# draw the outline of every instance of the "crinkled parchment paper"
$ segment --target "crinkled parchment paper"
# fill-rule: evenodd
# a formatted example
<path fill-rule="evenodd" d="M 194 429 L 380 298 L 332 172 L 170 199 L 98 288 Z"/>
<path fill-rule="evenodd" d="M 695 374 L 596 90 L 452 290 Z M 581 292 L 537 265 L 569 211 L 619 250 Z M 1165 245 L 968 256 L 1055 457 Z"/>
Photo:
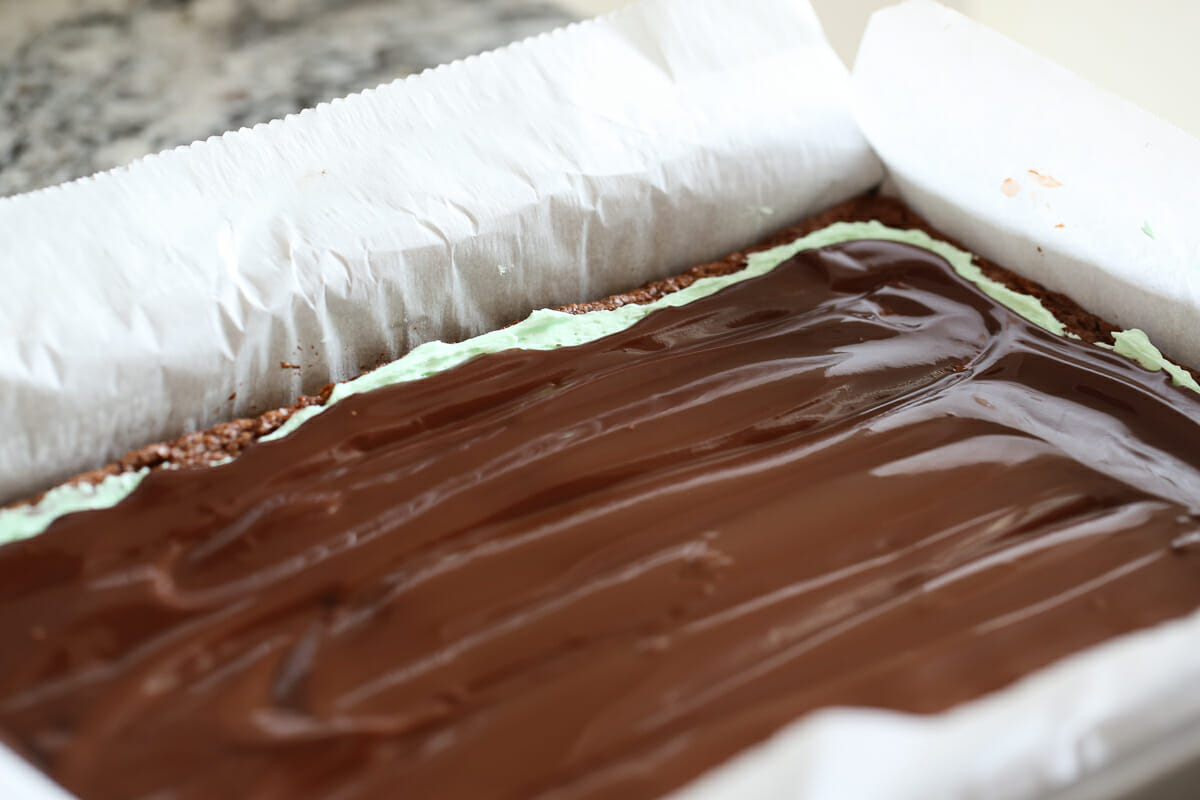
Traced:
<path fill-rule="evenodd" d="M 903 198 L 968 247 L 1071 295 L 1121 325 L 1143 327 L 1170 356 L 1200 364 L 1200 338 L 1188 327 L 1200 307 L 1200 227 L 1194 226 L 1200 143 L 935 4 L 918 0 L 875 16 L 856 65 L 854 92 L 805 3 L 795 0 L 652 0 L 615 15 L 462 62 L 285 120 L 141 161 L 128 169 L 0 203 L 0 419 L 0 498 L 18 497 L 142 443 L 275 405 L 431 338 L 457 339 L 521 317 L 531 308 L 599 296 L 713 257 L 877 183 L 884 176 L 869 139 Z M 1088 649 L 983 700 L 929 718 L 850 708 L 813 713 L 677 794 L 688 799 L 1037 798 L 1124 767 L 1126 776 L 1200 751 L 1200 615 Z M 55 797 L 26 783 L 0 760 L 4 796 Z M 1134 784 L 1113 780 L 1095 790 L 1098 798 Z"/>
<path fill-rule="evenodd" d="M 0 202 L 0 502 L 16 499 L 144 444 L 280 405 L 435 338 L 456 340 L 517 320 L 534 308 L 594 299 L 712 258 L 880 181 L 883 172 L 852 117 L 847 72 L 827 45 L 811 7 L 786 0 L 658 0 L 357 95 L 290 118 L 145 159 L 126 169 Z"/>

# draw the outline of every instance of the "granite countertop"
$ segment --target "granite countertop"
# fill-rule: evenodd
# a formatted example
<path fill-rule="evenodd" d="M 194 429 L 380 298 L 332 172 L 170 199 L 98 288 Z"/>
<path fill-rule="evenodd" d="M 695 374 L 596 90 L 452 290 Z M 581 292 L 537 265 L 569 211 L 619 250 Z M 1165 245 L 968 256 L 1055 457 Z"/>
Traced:
<path fill-rule="evenodd" d="M 0 4 L 0 139 L 0 196 L 20 193 L 125 164 L 145 154 L 278 117 L 429 67 L 557 27 L 575 17 L 547 0 L 20 0 Z"/>

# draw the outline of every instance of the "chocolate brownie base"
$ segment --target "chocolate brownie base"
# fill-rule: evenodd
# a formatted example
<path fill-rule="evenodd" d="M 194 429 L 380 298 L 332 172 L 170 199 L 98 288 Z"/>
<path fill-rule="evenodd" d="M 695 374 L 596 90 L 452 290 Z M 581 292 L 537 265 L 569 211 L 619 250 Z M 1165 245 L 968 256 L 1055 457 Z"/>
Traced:
<path fill-rule="evenodd" d="M 630 303 L 645 304 L 686 287 L 700 278 L 727 274 L 741 268 L 748 254 L 784 244 L 834 223 L 875 220 L 894 228 L 922 230 L 943 241 L 955 243 L 898 200 L 876 194 L 869 194 L 852 199 L 778 232 L 748 248 L 731 253 L 722 259 L 693 267 L 675 276 L 645 284 L 629 291 L 594 301 L 567 305 L 559 308 L 569 314 L 616 308 Z M 241 418 L 200 431 L 183 435 L 171 441 L 152 444 L 134 450 L 112 463 L 70 479 L 66 483 L 97 483 L 109 476 L 142 469 L 206 467 L 238 455 L 259 438 L 272 433 L 300 409 L 325 403 L 334 385 L 330 384 L 314 395 L 302 395 L 294 403 L 251 418 Z M 1112 343 L 1112 333 L 1120 329 L 1085 310 L 1065 295 L 1049 291 L 1037 283 L 977 256 L 976 261 L 987 276 L 1016 290 L 1038 298 L 1069 330 L 1086 342 Z M 19 505 L 37 501 L 41 495 L 12 504 Z"/>

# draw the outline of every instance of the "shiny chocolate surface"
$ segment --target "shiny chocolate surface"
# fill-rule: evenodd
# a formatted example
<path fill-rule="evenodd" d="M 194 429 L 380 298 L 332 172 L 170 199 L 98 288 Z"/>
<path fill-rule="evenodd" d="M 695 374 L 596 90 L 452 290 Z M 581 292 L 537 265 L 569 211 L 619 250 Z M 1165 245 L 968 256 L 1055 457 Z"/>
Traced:
<path fill-rule="evenodd" d="M 937 256 L 903 244 L 856 242 L 802 253 L 773 271 L 680 308 L 658 311 L 628 330 L 579 347 L 493 354 L 433 377 L 348 398 L 279 441 L 258 444 L 224 467 L 153 473 L 118 507 L 63 517 L 40 537 L 0 549 L 0 737 L 85 800 L 105 798 L 652 798 L 680 786 L 815 707 L 846 703 L 932 713 L 992 690 L 1078 649 L 1200 607 L 1200 400 L 1116 355 L 1036 329 L 965 283 Z"/>

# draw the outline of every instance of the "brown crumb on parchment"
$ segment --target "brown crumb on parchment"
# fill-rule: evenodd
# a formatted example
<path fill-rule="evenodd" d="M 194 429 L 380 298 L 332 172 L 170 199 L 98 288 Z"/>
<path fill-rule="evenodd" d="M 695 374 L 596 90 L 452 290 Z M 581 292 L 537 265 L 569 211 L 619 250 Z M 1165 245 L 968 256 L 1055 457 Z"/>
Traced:
<path fill-rule="evenodd" d="M 1027 172 L 1033 176 L 1036 182 L 1041 186 L 1047 188 L 1058 188 L 1064 185 L 1060 181 L 1049 175 L 1044 175 L 1035 170 L 1031 169 Z"/>

